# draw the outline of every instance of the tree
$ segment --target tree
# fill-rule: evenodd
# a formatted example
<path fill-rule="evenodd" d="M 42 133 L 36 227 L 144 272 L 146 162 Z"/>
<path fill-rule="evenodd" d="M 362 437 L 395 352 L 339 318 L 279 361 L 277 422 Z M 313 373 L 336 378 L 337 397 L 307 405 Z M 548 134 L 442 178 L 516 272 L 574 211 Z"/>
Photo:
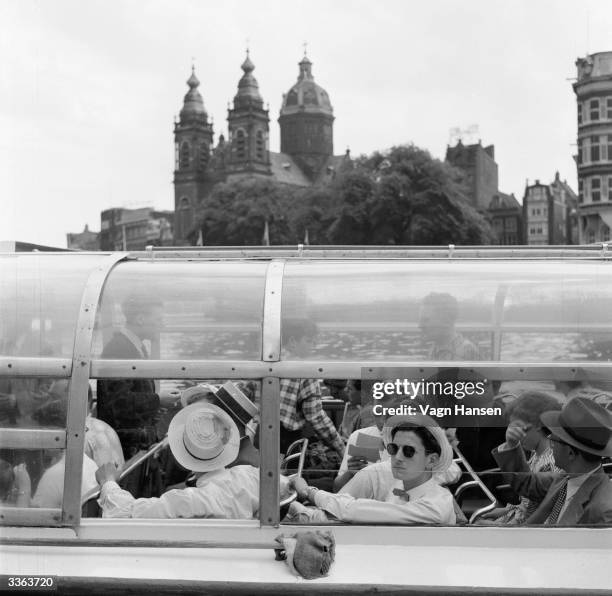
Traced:
<path fill-rule="evenodd" d="M 195 230 L 202 229 L 205 244 L 214 245 L 258 245 L 262 244 L 266 221 L 268 222 L 269 234 L 271 244 L 295 244 L 294 234 L 288 215 L 290 205 L 295 199 L 296 191 L 291 187 L 280 184 L 271 179 L 245 178 L 217 184 L 213 189 L 197 216 Z"/>

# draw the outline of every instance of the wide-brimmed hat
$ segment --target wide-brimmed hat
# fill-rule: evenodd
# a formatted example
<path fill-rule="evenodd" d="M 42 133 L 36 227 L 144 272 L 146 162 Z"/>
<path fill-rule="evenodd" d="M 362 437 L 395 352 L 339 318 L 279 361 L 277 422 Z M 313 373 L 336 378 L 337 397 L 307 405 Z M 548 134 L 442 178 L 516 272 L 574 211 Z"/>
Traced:
<path fill-rule="evenodd" d="M 182 409 L 172 418 L 168 430 L 168 440 L 171 451 L 178 463 L 188 470 L 202 472 L 223 468 L 235 460 L 239 452 L 240 438 L 237 426 L 228 414 L 218 407 L 205 402 L 199 402 Z"/>
<path fill-rule="evenodd" d="M 425 427 L 431 434 L 440 447 L 440 454 L 438 462 L 432 469 L 433 473 L 446 471 L 451 466 L 453 459 L 453 451 L 444 431 L 432 417 L 422 414 L 416 414 L 414 415 L 397 415 L 389 417 L 385 422 L 383 427 L 382 436 L 385 446 L 392 441 L 392 432 L 396 427 L 401 426 Z"/>
<path fill-rule="evenodd" d="M 567 402 L 561 411 L 552 411 L 541 413 L 540 418 L 545 427 L 564 442 L 585 452 L 603 457 L 612 455 L 612 415 L 604 408 L 587 397 L 574 397 Z"/>
<path fill-rule="evenodd" d="M 184 390 L 181 393 L 181 404 L 185 407 L 200 400 L 214 398 L 215 404 L 219 406 L 232 417 L 235 422 L 245 427 L 249 427 L 249 422 L 258 415 L 259 409 L 234 382 L 229 381 L 221 386 L 206 383 L 202 383 Z"/>

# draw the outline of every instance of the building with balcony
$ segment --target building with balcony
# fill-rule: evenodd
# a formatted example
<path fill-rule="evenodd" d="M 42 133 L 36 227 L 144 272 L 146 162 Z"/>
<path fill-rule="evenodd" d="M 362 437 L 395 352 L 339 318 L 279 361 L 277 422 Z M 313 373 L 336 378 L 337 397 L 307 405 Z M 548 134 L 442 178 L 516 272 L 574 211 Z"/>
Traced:
<path fill-rule="evenodd" d="M 573 86 L 577 101 L 577 150 L 579 238 L 581 243 L 605 242 L 610 240 L 610 230 L 612 226 L 612 51 L 591 54 L 576 60 L 577 79 Z"/>

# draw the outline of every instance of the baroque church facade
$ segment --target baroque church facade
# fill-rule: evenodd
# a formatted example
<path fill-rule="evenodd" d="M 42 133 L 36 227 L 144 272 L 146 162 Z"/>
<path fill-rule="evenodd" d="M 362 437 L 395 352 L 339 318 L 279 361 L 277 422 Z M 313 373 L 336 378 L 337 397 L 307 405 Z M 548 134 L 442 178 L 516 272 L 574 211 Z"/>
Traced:
<path fill-rule="evenodd" d="M 200 83 L 193 68 L 187 83 L 189 87 L 179 117 L 174 126 L 175 154 L 174 186 L 175 200 L 174 242 L 176 246 L 192 244 L 196 213 L 206 206 L 206 199 L 215 184 L 239 178 L 250 177 L 271 178 L 282 184 L 305 187 L 329 184 L 338 171 L 350 164 L 349 153 L 337 156 L 333 155 L 333 109 L 327 92 L 315 82 L 312 72 L 312 63 L 305 54 L 299 65 L 298 80 L 283 97 L 278 120 L 281 140 L 280 152 L 269 151 L 270 118 L 253 73 L 255 67 L 247 51 L 247 57 L 241 66 L 243 74 L 238 83 L 238 89 L 227 115 L 228 137 L 220 134 L 216 146 L 213 142 L 214 132 L 198 88 Z"/>

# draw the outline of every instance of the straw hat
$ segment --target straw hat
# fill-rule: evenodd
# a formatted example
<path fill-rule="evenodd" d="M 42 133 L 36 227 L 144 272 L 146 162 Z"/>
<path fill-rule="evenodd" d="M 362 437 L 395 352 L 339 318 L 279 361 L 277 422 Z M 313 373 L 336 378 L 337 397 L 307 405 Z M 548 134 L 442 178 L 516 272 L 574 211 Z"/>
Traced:
<path fill-rule="evenodd" d="M 408 425 L 416 427 L 426 427 L 440 447 L 441 452 L 438 462 L 432 469 L 433 473 L 445 471 L 451 466 L 453 458 L 453 451 L 444 431 L 432 417 L 421 414 L 413 415 L 397 415 L 389 417 L 385 422 L 382 433 L 383 441 L 385 445 L 392 442 L 392 432 L 397 426 Z"/>
<path fill-rule="evenodd" d="M 171 420 L 168 431 L 168 438 L 171 451 L 179 464 L 191 471 L 202 472 L 223 468 L 235 460 L 239 452 L 240 438 L 237 426 L 228 414 L 218 407 L 205 402 L 199 402 L 181 409 Z"/>

